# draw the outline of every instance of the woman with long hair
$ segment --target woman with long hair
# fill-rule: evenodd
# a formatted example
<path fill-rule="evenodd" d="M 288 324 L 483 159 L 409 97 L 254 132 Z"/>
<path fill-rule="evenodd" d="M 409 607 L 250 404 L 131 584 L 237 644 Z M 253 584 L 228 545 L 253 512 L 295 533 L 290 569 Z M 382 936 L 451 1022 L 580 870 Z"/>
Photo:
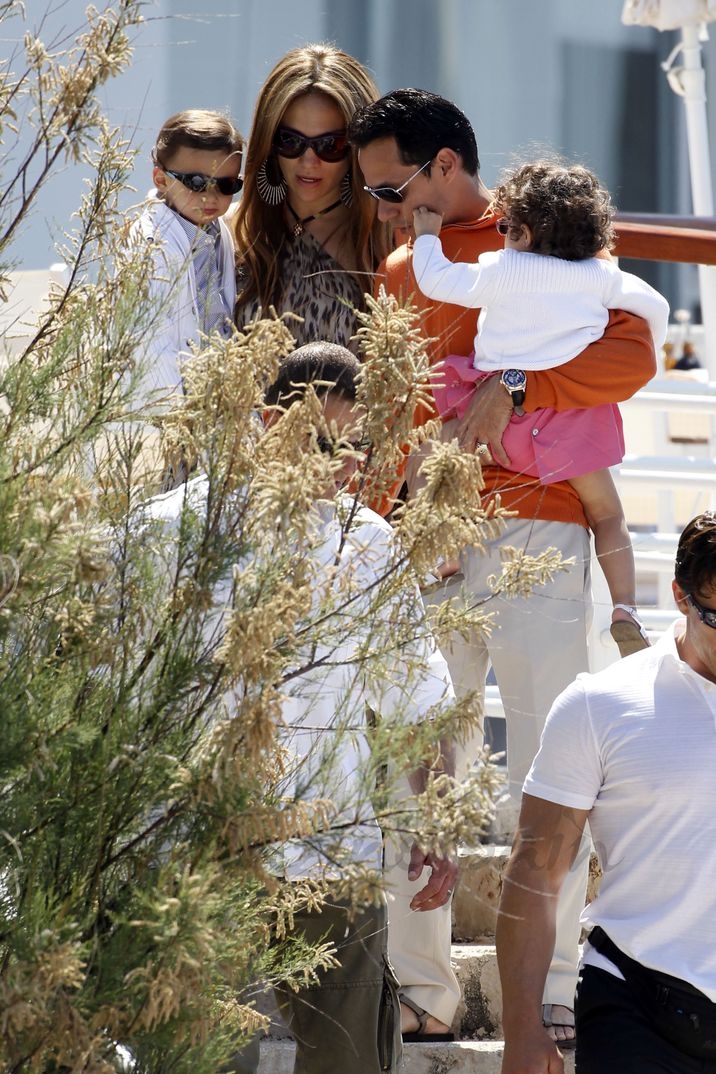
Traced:
<path fill-rule="evenodd" d="M 288 322 L 298 345 L 324 338 L 348 347 L 356 328 L 355 310 L 363 307 L 365 293 L 371 291 L 373 272 L 388 250 L 388 230 L 377 220 L 375 200 L 365 193 L 354 154 L 346 138 L 346 127 L 357 108 L 378 99 L 379 91 L 366 69 L 353 57 L 330 44 L 310 44 L 289 51 L 271 70 L 257 98 L 248 145 L 243 196 L 232 221 L 237 254 L 237 293 L 236 322 L 239 327 L 274 308 L 280 314 L 291 312 L 304 320 Z"/>

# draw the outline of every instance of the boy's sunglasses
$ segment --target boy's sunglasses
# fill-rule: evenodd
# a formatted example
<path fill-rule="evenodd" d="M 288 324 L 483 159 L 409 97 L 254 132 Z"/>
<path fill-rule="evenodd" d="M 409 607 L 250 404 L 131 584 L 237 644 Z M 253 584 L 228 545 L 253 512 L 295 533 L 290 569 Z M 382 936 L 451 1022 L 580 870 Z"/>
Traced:
<path fill-rule="evenodd" d="M 307 137 L 300 132 L 288 127 L 282 126 L 276 130 L 273 142 L 274 151 L 280 156 L 290 159 L 300 158 L 310 147 L 322 161 L 333 163 L 343 160 L 350 154 L 350 145 L 347 139 L 345 130 L 332 131 L 313 137 Z"/>
<path fill-rule="evenodd" d="M 428 167 L 432 160 L 431 158 L 405 181 L 399 188 L 395 188 L 387 186 L 373 187 L 365 185 L 364 190 L 377 200 L 381 200 L 390 203 L 397 204 L 403 202 L 404 198 L 402 191 L 407 187 L 410 182 L 420 174 Z"/>
<path fill-rule="evenodd" d="M 505 237 L 509 234 L 510 228 L 510 224 L 507 218 L 499 218 L 496 222 L 496 229 L 501 236 Z"/>
<path fill-rule="evenodd" d="M 181 173 L 162 167 L 163 172 L 178 181 L 193 193 L 203 193 L 211 186 L 215 186 L 223 196 L 230 196 L 236 194 L 242 189 L 243 181 L 242 177 L 218 177 L 208 176 L 201 173 Z"/>
<path fill-rule="evenodd" d="M 700 603 L 696 601 L 692 594 L 686 594 L 686 599 L 695 610 L 702 623 L 711 628 L 716 629 L 716 610 L 703 607 Z"/>

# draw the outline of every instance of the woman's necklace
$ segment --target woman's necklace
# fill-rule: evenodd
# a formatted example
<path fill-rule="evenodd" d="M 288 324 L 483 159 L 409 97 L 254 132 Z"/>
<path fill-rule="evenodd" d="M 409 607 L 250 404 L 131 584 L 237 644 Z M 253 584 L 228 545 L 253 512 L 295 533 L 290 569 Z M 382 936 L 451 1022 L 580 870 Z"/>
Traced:
<path fill-rule="evenodd" d="M 294 237 L 299 237 L 305 229 L 305 225 L 324 216 L 340 206 L 344 203 L 340 197 L 333 203 L 324 209 L 314 214 L 301 218 L 297 215 L 287 198 L 286 204 L 295 221 L 292 229 Z"/>

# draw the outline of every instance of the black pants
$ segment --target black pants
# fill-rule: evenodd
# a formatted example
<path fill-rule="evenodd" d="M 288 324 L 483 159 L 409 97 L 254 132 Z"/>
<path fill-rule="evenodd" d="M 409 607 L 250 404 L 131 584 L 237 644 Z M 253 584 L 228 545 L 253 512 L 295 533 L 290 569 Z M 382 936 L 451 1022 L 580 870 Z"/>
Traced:
<path fill-rule="evenodd" d="M 657 1025 L 630 985 L 604 970 L 585 965 L 579 976 L 576 997 L 576 1074 L 716 1074 L 716 1061 L 699 1060 L 684 1054 L 659 1034 Z"/>

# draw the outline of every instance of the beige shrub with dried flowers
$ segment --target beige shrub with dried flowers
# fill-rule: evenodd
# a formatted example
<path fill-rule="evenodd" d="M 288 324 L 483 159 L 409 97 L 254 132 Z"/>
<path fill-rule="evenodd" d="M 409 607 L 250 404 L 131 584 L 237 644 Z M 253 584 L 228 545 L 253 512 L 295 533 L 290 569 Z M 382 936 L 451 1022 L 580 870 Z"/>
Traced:
<path fill-rule="evenodd" d="M 291 936 L 292 915 L 334 893 L 361 902 L 379 897 L 381 876 L 346 859 L 310 878 L 288 884 L 273 874 L 277 846 L 327 836 L 340 848 L 336 803 L 330 796 L 286 795 L 286 753 L 280 732 L 286 684 L 311 669 L 311 654 L 339 639 L 354 592 L 341 580 L 318 587 L 310 565 L 318 537 L 313 506 L 341 458 L 320 453 L 323 411 L 312 392 L 266 434 L 259 421 L 263 394 L 290 329 L 276 319 L 258 322 L 226 341 L 212 338 L 186 369 L 185 396 L 161 420 L 165 458 L 148 454 L 157 424 L 135 408 L 132 392 L 141 375 L 142 341 L 157 314 L 147 301 L 148 259 L 124 257 L 127 224 L 117 206 L 132 166 L 132 153 L 119 132 L 108 129 L 94 91 L 131 60 L 130 35 L 142 32 L 140 0 L 120 0 L 96 11 L 68 50 L 50 50 L 33 31 L 24 34 L 24 56 L 0 69 L 0 136 L 8 164 L 0 196 L 0 275 L 8 287 L 13 241 L 55 166 L 68 157 L 91 163 L 95 177 L 84 197 L 64 257 L 70 267 L 68 286 L 55 294 L 20 357 L 0 364 L 0 686 L 2 816 L 0 822 L 0 1062 L 6 1071 L 114 1071 L 126 1064 L 126 1046 L 138 1071 L 215 1072 L 240 1041 L 263 1024 L 252 1003 L 263 982 L 284 980 L 298 988 L 334 957 L 326 946 L 308 947 Z M 473 491 L 481 483 L 480 463 L 449 443 L 439 446 L 424 464 L 424 487 L 395 517 L 397 555 L 364 601 L 369 628 L 354 674 L 393 668 L 400 652 L 407 683 L 419 619 L 408 600 L 391 617 L 408 579 L 469 543 L 478 547 L 500 527 L 500 504 L 475 510 Z M 496 776 L 488 762 L 464 785 L 438 776 L 407 806 L 377 774 L 433 757 L 440 736 L 464 733 L 475 712 L 469 698 L 417 728 L 399 719 L 374 727 L 354 809 L 355 824 L 369 806 L 386 830 L 412 831 L 425 847 L 445 850 L 474 837 L 486 818 Z M 405 450 L 418 443 L 411 412 L 428 391 L 426 362 L 414 314 L 383 295 L 372 301 L 360 331 L 365 362 L 360 391 L 372 447 L 358 483 L 358 496 L 374 501 L 391 488 Z M 201 511 L 188 504 L 173 532 L 144 505 L 161 480 L 167 458 L 205 476 Z M 559 565 L 508 553 L 495 592 L 522 592 Z M 489 626 L 489 607 L 464 611 L 452 605 L 442 611 L 438 632 Z M 0 25 L 25 25 L 22 3 L 0 4 Z M 31 149 L 10 168 L 17 129 L 32 130 Z M 349 501 L 340 515 L 346 536 L 357 521 Z M 217 587 L 228 582 L 231 600 L 217 603 Z"/>

